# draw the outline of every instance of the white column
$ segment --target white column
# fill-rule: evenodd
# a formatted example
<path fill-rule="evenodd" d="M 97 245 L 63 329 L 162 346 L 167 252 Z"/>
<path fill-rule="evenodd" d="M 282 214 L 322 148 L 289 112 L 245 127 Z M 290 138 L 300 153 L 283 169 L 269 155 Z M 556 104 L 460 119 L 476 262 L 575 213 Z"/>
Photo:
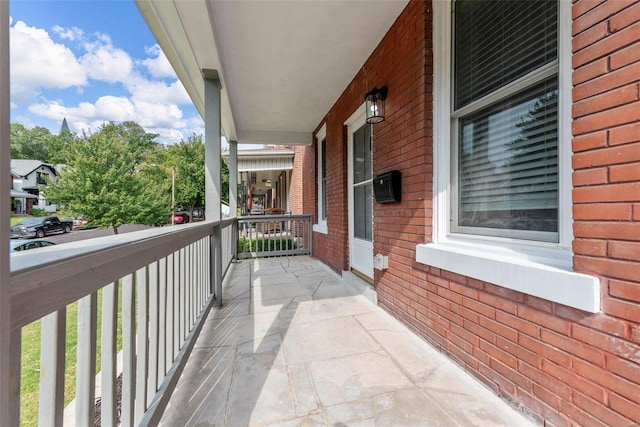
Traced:
<path fill-rule="evenodd" d="M 207 220 L 221 221 L 221 102 L 220 96 L 221 86 L 217 70 L 202 70 L 204 81 L 205 113 L 205 213 Z M 215 296 L 215 306 L 221 306 L 222 302 L 222 247 L 221 228 L 219 223 L 213 229 L 211 241 L 210 275 L 211 279 L 210 290 Z"/>
<path fill-rule="evenodd" d="M 237 141 L 229 141 L 229 195 L 230 217 L 237 217 L 237 205 L 238 195 L 237 191 L 238 187 L 238 174 L 237 151 Z"/>
<path fill-rule="evenodd" d="M 15 360 L 16 351 L 11 351 L 11 342 L 12 336 L 11 327 L 9 283 L 10 279 L 9 240 L 10 202 L 10 198 L 5 196 L 9 193 L 11 187 L 10 162 L 10 89 L 9 73 L 10 69 L 9 38 L 9 1 L 0 1 L 0 172 L 0 224 L 0 282 L 0 384 L 4 385 L 0 387 L 0 419 L 10 425 L 18 425 L 19 409 L 19 377 L 20 373 L 19 358 Z M 19 333 L 14 335 L 19 338 Z M 20 343 L 19 339 L 15 345 Z"/>

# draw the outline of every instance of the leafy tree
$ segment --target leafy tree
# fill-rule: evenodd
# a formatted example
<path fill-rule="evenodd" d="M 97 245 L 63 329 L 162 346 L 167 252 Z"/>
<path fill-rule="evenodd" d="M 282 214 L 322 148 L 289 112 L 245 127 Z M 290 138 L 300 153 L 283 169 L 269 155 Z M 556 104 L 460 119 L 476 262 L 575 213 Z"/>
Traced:
<path fill-rule="evenodd" d="M 152 152 L 157 145 L 154 134 L 148 134 L 137 124 L 130 122 L 119 125 L 112 123 L 104 124 L 98 132 L 72 140 L 66 151 L 67 167 L 61 171 L 56 181 L 42 189 L 46 192 L 47 198 L 56 203 L 65 205 L 73 214 L 83 214 L 91 218 L 92 223 L 100 227 L 112 227 L 116 235 L 120 226 L 127 224 L 142 224 L 153 225 L 165 220 L 169 209 L 165 199 L 157 196 L 163 192 L 161 186 L 145 177 L 141 170 L 147 153 Z"/>
<path fill-rule="evenodd" d="M 45 162 L 50 162 L 50 143 L 58 137 L 51 134 L 49 130 L 43 127 L 37 126 L 32 129 L 27 128 L 21 124 L 11 124 L 11 154 L 13 159 L 26 159 L 39 160 Z"/>
<path fill-rule="evenodd" d="M 195 207 L 204 205 L 205 197 L 205 169 L 204 165 L 205 157 L 205 148 L 201 136 L 193 134 L 187 140 L 168 147 L 167 152 L 167 158 L 168 166 L 175 171 L 175 198 L 176 206 L 182 206 L 190 212 L 191 217 L 193 217 L 193 211 Z"/>

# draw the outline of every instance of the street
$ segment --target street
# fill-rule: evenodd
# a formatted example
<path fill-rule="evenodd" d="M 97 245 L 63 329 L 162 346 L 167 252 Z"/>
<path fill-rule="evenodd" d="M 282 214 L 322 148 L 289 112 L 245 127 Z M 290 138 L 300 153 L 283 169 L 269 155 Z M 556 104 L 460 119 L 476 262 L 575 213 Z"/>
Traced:
<path fill-rule="evenodd" d="M 47 240 L 57 244 L 82 240 L 113 235 L 113 228 L 104 229 L 94 228 L 92 229 L 75 229 L 71 232 L 67 234 L 58 234 L 48 235 L 42 239 Z M 151 226 L 139 225 L 127 225 L 119 227 L 119 234 L 142 230 L 149 228 Z"/>

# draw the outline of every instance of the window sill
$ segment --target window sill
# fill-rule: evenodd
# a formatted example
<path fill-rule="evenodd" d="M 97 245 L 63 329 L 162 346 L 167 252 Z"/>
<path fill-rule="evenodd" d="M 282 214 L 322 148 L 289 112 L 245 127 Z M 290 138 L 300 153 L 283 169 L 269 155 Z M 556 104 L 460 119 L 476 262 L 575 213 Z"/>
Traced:
<path fill-rule="evenodd" d="M 326 225 L 324 224 L 314 224 L 313 227 L 313 231 L 316 232 L 324 234 L 328 234 L 328 229 Z"/>
<path fill-rule="evenodd" d="M 511 253 L 490 247 L 471 247 L 458 242 L 433 244 L 418 244 L 416 250 L 416 258 L 417 262 L 501 286 L 506 288 L 593 313 L 600 312 L 600 281 L 595 277 L 573 272 L 566 268 L 544 264 L 539 259 Z"/>

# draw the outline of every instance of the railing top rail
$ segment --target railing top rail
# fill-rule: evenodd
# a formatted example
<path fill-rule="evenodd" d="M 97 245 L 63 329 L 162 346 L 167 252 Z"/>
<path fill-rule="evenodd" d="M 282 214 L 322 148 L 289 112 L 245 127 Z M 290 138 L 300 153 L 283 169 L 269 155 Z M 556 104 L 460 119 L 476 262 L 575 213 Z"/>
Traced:
<path fill-rule="evenodd" d="M 312 218 L 312 214 L 298 214 L 294 215 L 290 214 L 276 215 L 268 214 L 260 215 L 249 215 L 241 216 L 237 218 L 240 221 L 263 221 L 286 220 L 306 220 Z"/>
<path fill-rule="evenodd" d="M 221 222 L 210 221 L 145 230 L 129 233 L 69 243 L 51 248 L 35 249 L 31 251 L 12 255 L 10 290 L 13 328 L 21 327 L 53 311 L 61 308 L 99 289 L 105 285 L 173 253 L 200 239 L 212 234 L 214 226 L 219 224 L 226 226 L 233 223 L 234 219 Z"/>

